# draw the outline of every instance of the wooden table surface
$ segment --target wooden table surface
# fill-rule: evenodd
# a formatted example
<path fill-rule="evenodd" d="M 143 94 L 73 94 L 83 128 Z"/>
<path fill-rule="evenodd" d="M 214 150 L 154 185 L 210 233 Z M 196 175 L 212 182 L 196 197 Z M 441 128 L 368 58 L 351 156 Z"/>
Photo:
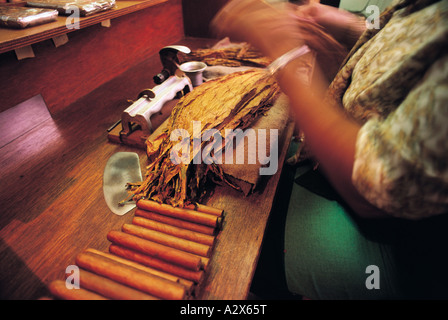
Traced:
<path fill-rule="evenodd" d="M 129 223 L 134 215 L 134 211 L 118 217 L 109 210 L 104 200 L 102 186 L 102 174 L 108 158 L 119 151 L 130 151 L 139 153 L 142 168 L 145 168 L 146 158 L 145 151 L 109 142 L 106 130 L 121 117 L 121 113 L 127 106 L 126 99 L 134 99 L 142 89 L 153 86 L 152 77 L 162 69 L 157 55 L 142 64 L 130 69 L 124 74 L 96 90 L 74 104 L 68 110 L 47 119 L 36 126 L 24 129 L 22 135 L 0 148 L 0 202 L 1 206 L 0 227 L 0 299 L 37 299 L 48 295 L 47 286 L 52 280 L 64 279 L 65 269 L 75 261 L 75 257 L 85 249 L 92 248 L 106 252 L 110 244 L 105 235 L 111 230 L 119 230 L 124 223 Z M 198 299 L 245 299 L 248 295 L 286 151 L 287 143 L 279 146 L 279 169 L 260 192 L 247 197 L 227 187 L 217 187 L 207 204 L 225 210 L 226 215 L 223 228 L 218 236 L 204 280 L 200 287 Z M 210 40 L 185 39 L 182 43 L 192 48 L 205 46 Z M 287 142 L 294 128 L 291 123 L 286 131 Z M 8 126 L 15 126 L 13 118 Z"/>

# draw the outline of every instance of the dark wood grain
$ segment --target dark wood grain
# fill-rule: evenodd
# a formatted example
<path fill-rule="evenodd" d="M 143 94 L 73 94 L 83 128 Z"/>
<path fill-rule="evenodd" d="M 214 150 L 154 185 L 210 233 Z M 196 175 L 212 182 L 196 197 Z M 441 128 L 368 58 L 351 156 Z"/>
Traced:
<path fill-rule="evenodd" d="M 16 49 L 42 41 L 50 39 L 54 37 L 76 31 L 78 29 L 68 29 L 66 25 L 67 16 L 58 16 L 57 21 L 29 28 L 21 29 L 16 29 L 0 28 L 0 53 Z M 92 25 L 100 23 L 106 20 L 112 19 L 134 12 L 168 1 L 169 0 L 145 0 L 141 1 L 116 1 L 115 7 L 107 11 L 85 17 L 80 17 L 79 24 L 79 29 L 85 28 Z"/>
<path fill-rule="evenodd" d="M 152 86 L 152 76 L 160 70 L 159 58 L 156 54 L 95 90 L 71 105 L 67 111 L 43 122 L 0 149 L 0 175 L 1 179 L 0 190 L 1 215 L 0 220 L 0 249 L 1 299 L 36 299 L 48 295 L 47 285 L 55 280 L 64 279 L 66 267 L 74 263 L 77 255 L 88 247 L 107 252 L 110 243 L 107 239 L 107 233 L 112 230 L 120 230 L 122 225 L 131 222 L 134 216 L 134 210 L 123 216 L 114 215 L 108 208 L 104 200 L 102 190 L 102 173 L 109 157 L 119 151 L 130 151 L 139 153 L 143 172 L 146 164 L 146 155 L 144 151 L 109 142 L 106 130 L 119 119 L 128 99 L 135 97 L 141 89 Z M 287 145 L 286 143 L 280 147 L 279 169 L 276 175 L 270 177 L 259 192 L 247 197 L 241 193 L 226 187 L 217 187 L 214 194 L 205 204 L 225 210 L 224 227 L 217 237 L 208 268 L 199 291 L 198 299 L 245 299 L 249 290 L 272 205 Z M 192 48 L 201 47 L 216 41 L 207 39 L 185 39 L 179 42 Z M 291 123 L 285 133 L 284 141 L 289 141 L 293 127 Z"/>
<path fill-rule="evenodd" d="M 67 34 L 69 42 L 59 47 L 55 47 L 51 38 L 59 34 L 52 34 L 51 24 L 39 26 L 26 30 L 0 29 L 0 42 L 6 46 L 11 39 L 13 49 L 19 40 L 23 46 L 32 41 L 35 58 L 17 60 L 14 51 L 0 53 L 0 98 L 1 102 L 0 111 L 3 111 L 39 94 L 43 97 L 52 115 L 65 111 L 67 107 L 90 92 L 155 54 L 164 46 L 174 44 L 184 37 L 182 11 L 180 0 L 171 0 L 162 2 L 158 1 L 119 1 L 116 9 L 81 19 L 81 29 Z M 107 28 L 100 25 L 101 21 L 112 18 L 111 14 L 128 12 L 111 20 L 111 26 Z M 63 33 L 67 31 L 65 27 L 65 17 L 60 17 L 54 30 L 59 30 Z M 160 4 L 145 7 L 152 3 Z"/>
<path fill-rule="evenodd" d="M 184 16 L 184 23 L 185 35 L 193 37 L 212 37 L 214 33 L 210 29 L 210 23 L 213 18 L 216 14 L 229 0 L 182 0 Z"/>
<path fill-rule="evenodd" d="M 253 194 L 246 197 L 240 192 L 224 186 L 217 187 L 212 197 L 207 201 L 207 205 L 218 208 L 223 208 L 225 213 L 224 226 L 217 238 L 215 246 L 205 280 L 199 290 L 199 299 L 228 299 L 233 300 L 246 299 L 248 294 L 259 256 L 265 231 L 270 215 L 280 176 L 290 139 L 294 131 L 294 124 L 290 122 L 284 131 L 279 150 L 279 169 L 275 175 L 265 177 L 264 186 Z"/>

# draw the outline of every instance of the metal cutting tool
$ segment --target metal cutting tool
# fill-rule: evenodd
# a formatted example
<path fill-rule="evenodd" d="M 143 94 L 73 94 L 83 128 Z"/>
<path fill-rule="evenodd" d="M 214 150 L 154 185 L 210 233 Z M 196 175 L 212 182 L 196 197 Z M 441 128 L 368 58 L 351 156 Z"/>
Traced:
<path fill-rule="evenodd" d="M 152 78 L 157 85 L 150 89 L 145 89 L 140 92 L 138 99 L 123 111 L 121 118 L 118 122 L 108 129 L 108 137 L 110 141 L 129 145 L 137 147 L 145 148 L 145 139 L 156 129 L 151 120 L 152 116 L 160 112 L 165 103 L 176 98 L 180 98 L 194 89 L 189 77 L 183 72 L 179 70 L 179 61 L 177 55 L 179 51 L 187 54 L 192 51 L 186 46 L 174 45 L 162 48 L 159 52 L 160 59 L 163 67 L 162 71 Z"/>

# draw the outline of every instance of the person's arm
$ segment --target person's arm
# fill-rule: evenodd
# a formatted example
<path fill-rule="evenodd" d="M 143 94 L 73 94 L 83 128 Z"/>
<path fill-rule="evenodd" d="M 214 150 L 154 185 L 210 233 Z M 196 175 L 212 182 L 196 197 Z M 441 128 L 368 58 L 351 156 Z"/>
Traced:
<path fill-rule="evenodd" d="M 305 134 L 307 146 L 318 161 L 320 167 L 334 187 L 351 208 L 361 217 L 377 218 L 388 217 L 388 215 L 365 200 L 357 191 L 353 185 L 351 180 L 355 155 L 355 146 L 360 125 L 346 116 L 342 109 L 326 104 L 320 96 L 314 95 L 312 91 L 302 85 L 296 75 L 297 61 L 292 61 L 282 70 L 278 73 L 277 78 L 282 90 L 290 99 L 290 105 L 296 118 L 295 120 L 298 126 Z"/>
<path fill-rule="evenodd" d="M 337 109 L 325 103 L 321 92 L 322 84 L 318 84 L 313 88 L 304 87 L 296 75 L 298 61 L 292 61 L 276 75 L 282 91 L 289 97 L 291 107 L 296 117 L 296 123 L 306 136 L 308 147 L 319 162 L 322 169 L 335 188 L 354 211 L 364 217 L 387 217 L 385 213 L 371 205 L 357 192 L 351 181 L 354 160 L 356 139 L 360 126 L 348 118 L 341 109 Z M 217 16 L 213 22 L 214 28 L 232 38 L 250 42 L 273 60 L 294 48 L 303 45 L 294 12 L 286 10 L 278 10 L 261 1 L 253 0 L 236 0 L 229 3 Z"/>
<path fill-rule="evenodd" d="M 347 11 L 318 3 L 311 3 L 307 5 L 298 6 L 296 11 L 299 16 L 311 19 L 326 30 L 325 31 L 349 49 L 353 46 L 366 29 L 366 23 L 364 18 Z"/>

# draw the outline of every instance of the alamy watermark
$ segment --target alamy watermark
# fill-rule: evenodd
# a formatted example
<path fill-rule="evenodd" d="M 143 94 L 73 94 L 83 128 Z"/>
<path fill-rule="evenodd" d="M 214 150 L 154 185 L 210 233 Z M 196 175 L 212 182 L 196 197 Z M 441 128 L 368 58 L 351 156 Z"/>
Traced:
<path fill-rule="evenodd" d="M 65 285 L 67 289 L 80 289 L 80 271 L 78 266 L 74 265 L 69 265 L 66 269 L 65 271 L 66 275 Z"/>
<path fill-rule="evenodd" d="M 366 13 L 370 15 L 366 18 L 365 24 L 367 29 L 380 29 L 380 8 L 376 5 L 369 5 L 366 9 Z"/>
<path fill-rule="evenodd" d="M 376 289 L 380 289 L 380 270 L 378 266 L 374 265 L 368 265 L 366 269 L 365 273 L 370 275 L 366 278 L 365 285 L 368 290 Z"/>
<path fill-rule="evenodd" d="M 193 138 L 186 129 L 176 129 L 171 132 L 170 141 L 178 141 L 171 150 L 170 155 L 170 160 L 175 164 L 199 164 L 203 163 L 208 165 L 213 164 L 261 164 L 259 171 L 260 175 L 272 175 L 276 173 L 278 168 L 278 129 L 269 129 L 269 139 L 268 139 L 267 129 L 256 129 L 249 128 L 245 130 L 239 129 L 224 129 L 224 138 L 217 129 L 208 129 L 201 132 L 202 125 L 200 121 L 192 121 L 193 133 Z M 247 151 L 247 162 L 246 159 L 246 149 Z M 269 148 L 267 145 L 269 140 Z"/>
<path fill-rule="evenodd" d="M 78 266 L 74 265 L 70 265 L 65 269 L 66 276 L 65 285 L 67 289 L 80 289 L 80 270 Z M 370 275 L 366 278 L 365 285 L 368 290 L 380 289 L 380 270 L 378 266 L 374 265 L 370 265 L 366 267 L 365 273 Z"/>
<path fill-rule="evenodd" d="M 65 24 L 67 29 L 80 29 L 80 11 L 78 7 L 74 5 L 68 5 L 65 10 L 65 13 L 69 16 L 66 18 L 66 22 Z"/>
<path fill-rule="evenodd" d="M 65 10 L 66 15 L 68 15 L 66 19 L 66 29 L 80 29 L 80 11 L 78 6 L 72 5 L 68 5 Z M 365 11 L 369 16 L 367 17 L 365 22 L 367 29 L 380 29 L 380 23 L 379 19 L 381 11 L 377 5 L 369 5 Z"/>

